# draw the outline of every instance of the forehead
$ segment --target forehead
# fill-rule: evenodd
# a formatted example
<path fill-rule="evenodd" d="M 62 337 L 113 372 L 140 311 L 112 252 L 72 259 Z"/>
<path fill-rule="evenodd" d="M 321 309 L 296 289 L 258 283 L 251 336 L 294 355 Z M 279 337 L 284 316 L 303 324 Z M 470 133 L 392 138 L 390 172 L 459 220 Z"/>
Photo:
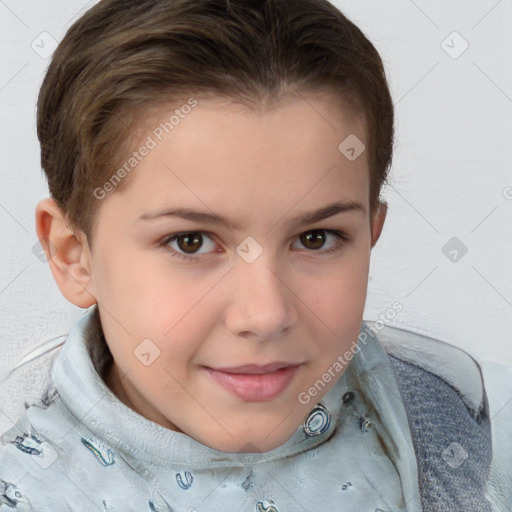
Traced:
<path fill-rule="evenodd" d="M 311 94 L 285 98 L 277 104 L 255 110 L 223 98 L 196 99 L 193 108 L 183 109 L 179 106 L 194 104 L 189 101 L 164 105 L 148 110 L 140 118 L 132 137 L 138 141 L 133 147 L 136 152 L 146 146 L 151 146 L 133 169 L 129 186 L 120 194 L 113 194 L 109 200 L 130 202 L 139 215 L 169 206 L 213 206 L 217 209 L 232 205 L 238 213 L 245 208 L 257 213 L 265 204 L 278 203 L 282 213 L 289 206 L 302 202 L 305 210 L 339 199 L 366 201 L 368 194 L 368 164 L 365 150 L 355 161 L 349 160 L 339 147 L 347 138 L 354 137 L 366 146 L 363 121 L 350 108 L 333 102 L 329 96 Z"/>

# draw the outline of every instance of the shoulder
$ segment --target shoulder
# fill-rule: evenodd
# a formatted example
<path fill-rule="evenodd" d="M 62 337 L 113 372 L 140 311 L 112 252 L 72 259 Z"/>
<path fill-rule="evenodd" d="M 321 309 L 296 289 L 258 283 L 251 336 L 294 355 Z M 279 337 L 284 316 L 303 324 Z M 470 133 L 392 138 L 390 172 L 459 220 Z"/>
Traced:
<path fill-rule="evenodd" d="M 497 508 L 492 510 L 512 510 L 512 438 L 509 433 L 512 422 L 512 367 L 488 361 L 477 362 L 470 354 L 460 348 L 431 337 L 403 329 L 387 326 L 375 330 L 380 343 L 388 355 L 409 415 L 414 416 L 411 429 L 416 429 L 416 442 L 426 454 L 444 438 L 437 450 L 449 465 L 449 454 L 470 459 L 478 454 L 470 479 L 484 482 L 486 496 Z M 432 433 L 431 439 L 426 442 L 422 438 L 430 428 Z M 455 439 L 458 443 L 455 450 L 445 451 Z M 377 327 L 374 322 L 365 322 L 370 326 Z"/>
<path fill-rule="evenodd" d="M 512 418 L 512 367 L 489 361 L 482 361 L 481 366 L 489 401 L 492 433 L 493 451 L 493 462 L 489 479 L 489 494 L 498 505 L 498 510 L 512 510 L 512 438 L 511 434 Z"/>
<path fill-rule="evenodd" d="M 155 504 L 159 497 L 154 491 L 153 486 L 140 476 L 132 466 L 124 460 L 122 453 L 113 453 L 106 441 L 91 430 L 93 423 L 83 423 L 70 413 L 57 393 L 45 405 L 30 405 L 13 426 L 0 436 L 0 510 L 15 510 L 19 512 L 57 512 L 101 510 L 147 510 L 149 497 Z M 106 480 L 110 484 L 105 487 Z"/>
<path fill-rule="evenodd" d="M 475 412 L 481 409 L 485 402 L 485 388 L 481 368 L 477 361 L 468 353 L 458 347 L 428 336 L 404 329 L 386 325 L 378 331 L 377 337 L 387 354 L 409 365 L 413 365 L 424 372 L 427 372 L 438 377 L 458 392 L 468 407 Z M 364 322 L 372 326 L 377 327 L 374 322 Z"/>
<path fill-rule="evenodd" d="M 27 512 L 37 512 L 49 510 L 63 511 L 72 510 L 72 505 L 82 504 L 84 498 L 78 487 L 73 482 L 73 478 L 71 469 L 78 450 L 71 450 L 68 440 L 73 432 L 73 425 L 65 421 L 58 421 L 63 419 L 56 409 L 55 394 L 51 401 L 38 405 L 27 406 L 26 410 L 9 429 L 0 436 L 0 509 L 13 510 Z M 64 428 L 69 434 L 66 438 L 62 437 Z"/>
<path fill-rule="evenodd" d="M 18 511 L 27 512 L 40 509 L 36 497 L 43 496 L 51 478 L 51 470 L 45 472 L 45 463 L 40 464 L 48 452 L 49 444 L 45 447 L 43 441 L 33 428 L 25 413 L 10 429 L 3 433 L 0 439 L 0 511 L 6 506 Z"/>

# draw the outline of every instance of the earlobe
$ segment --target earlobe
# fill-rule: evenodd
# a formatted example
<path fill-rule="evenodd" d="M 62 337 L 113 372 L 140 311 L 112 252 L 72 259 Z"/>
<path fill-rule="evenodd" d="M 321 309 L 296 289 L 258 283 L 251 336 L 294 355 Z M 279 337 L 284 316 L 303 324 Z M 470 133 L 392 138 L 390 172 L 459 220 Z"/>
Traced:
<path fill-rule="evenodd" d="M 62 211 L 53 199 L 48 198 L 41 201 L 36 208 L 36 229 L 37 235 L 44 250 L 53 275 L 60 290 L 67 300 L 79 307 L 88 308 L 97 302 L 94 296 L 94 291 L 92 285 L 92 278 L 90 253 L 85 236 L 80 231 L 81 239 L 78 238 L 70 227 Z"/>
<path fill-rule="evenodd" d="M 373 248 L 377 242 L 381 234 L 383 227 L 387 214 L 387 202 L 379 202 L 379 207 L 376 212 L 373 220 L 371 229 L 372 233 L 372 240 L 371 247 Z"/>

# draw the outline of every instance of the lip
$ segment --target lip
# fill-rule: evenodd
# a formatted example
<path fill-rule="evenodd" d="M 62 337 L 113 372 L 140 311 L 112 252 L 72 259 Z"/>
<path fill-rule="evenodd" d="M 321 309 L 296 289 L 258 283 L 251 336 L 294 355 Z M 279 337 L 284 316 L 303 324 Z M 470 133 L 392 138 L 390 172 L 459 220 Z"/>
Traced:
<path fill-rule="evenodd" d="M 270 363 L 263 365 L 249 364 L 236 367 L 222 368 L 212 368 L 212 369 L 226 373 L 237 374 L 263 374 L 272 373 L 282 368 L 290 367 L 294 367 L 300 365 L 297 363 L 291 363 L 279 361 Z"/>
<path fill-rule="evenodd" d="M 293 365 L 279 362 L 261 366 L 259 365 L 246 365 L 234 368 L 212 369 L 214 368 L 205 367 L 210 376 L 225 389 L 243 400 L 258 402 L 271 400 L 283 392 L 288 386 L 295 375 L 301 364 Z"/>

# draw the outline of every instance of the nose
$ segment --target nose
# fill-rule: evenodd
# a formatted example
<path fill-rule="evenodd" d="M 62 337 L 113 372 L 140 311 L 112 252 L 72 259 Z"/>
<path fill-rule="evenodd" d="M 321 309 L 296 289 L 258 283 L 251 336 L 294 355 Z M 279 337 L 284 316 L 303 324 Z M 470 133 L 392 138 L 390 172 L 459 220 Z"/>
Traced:
<path fill-rule="evenodd" d="M 241 258 L 237 260 L 229 278 L 233 288 L 232 297 L 227 308 L 225 319 L 227 329 L 234 335 L 261 340 L 277 339 L 286 331 L 292 330 L 298 320 L 297 304 L 299 300 L 288 282 L 287 277 L 281 268 L 264 253 L 255 261 L 249 264 Z"/>

